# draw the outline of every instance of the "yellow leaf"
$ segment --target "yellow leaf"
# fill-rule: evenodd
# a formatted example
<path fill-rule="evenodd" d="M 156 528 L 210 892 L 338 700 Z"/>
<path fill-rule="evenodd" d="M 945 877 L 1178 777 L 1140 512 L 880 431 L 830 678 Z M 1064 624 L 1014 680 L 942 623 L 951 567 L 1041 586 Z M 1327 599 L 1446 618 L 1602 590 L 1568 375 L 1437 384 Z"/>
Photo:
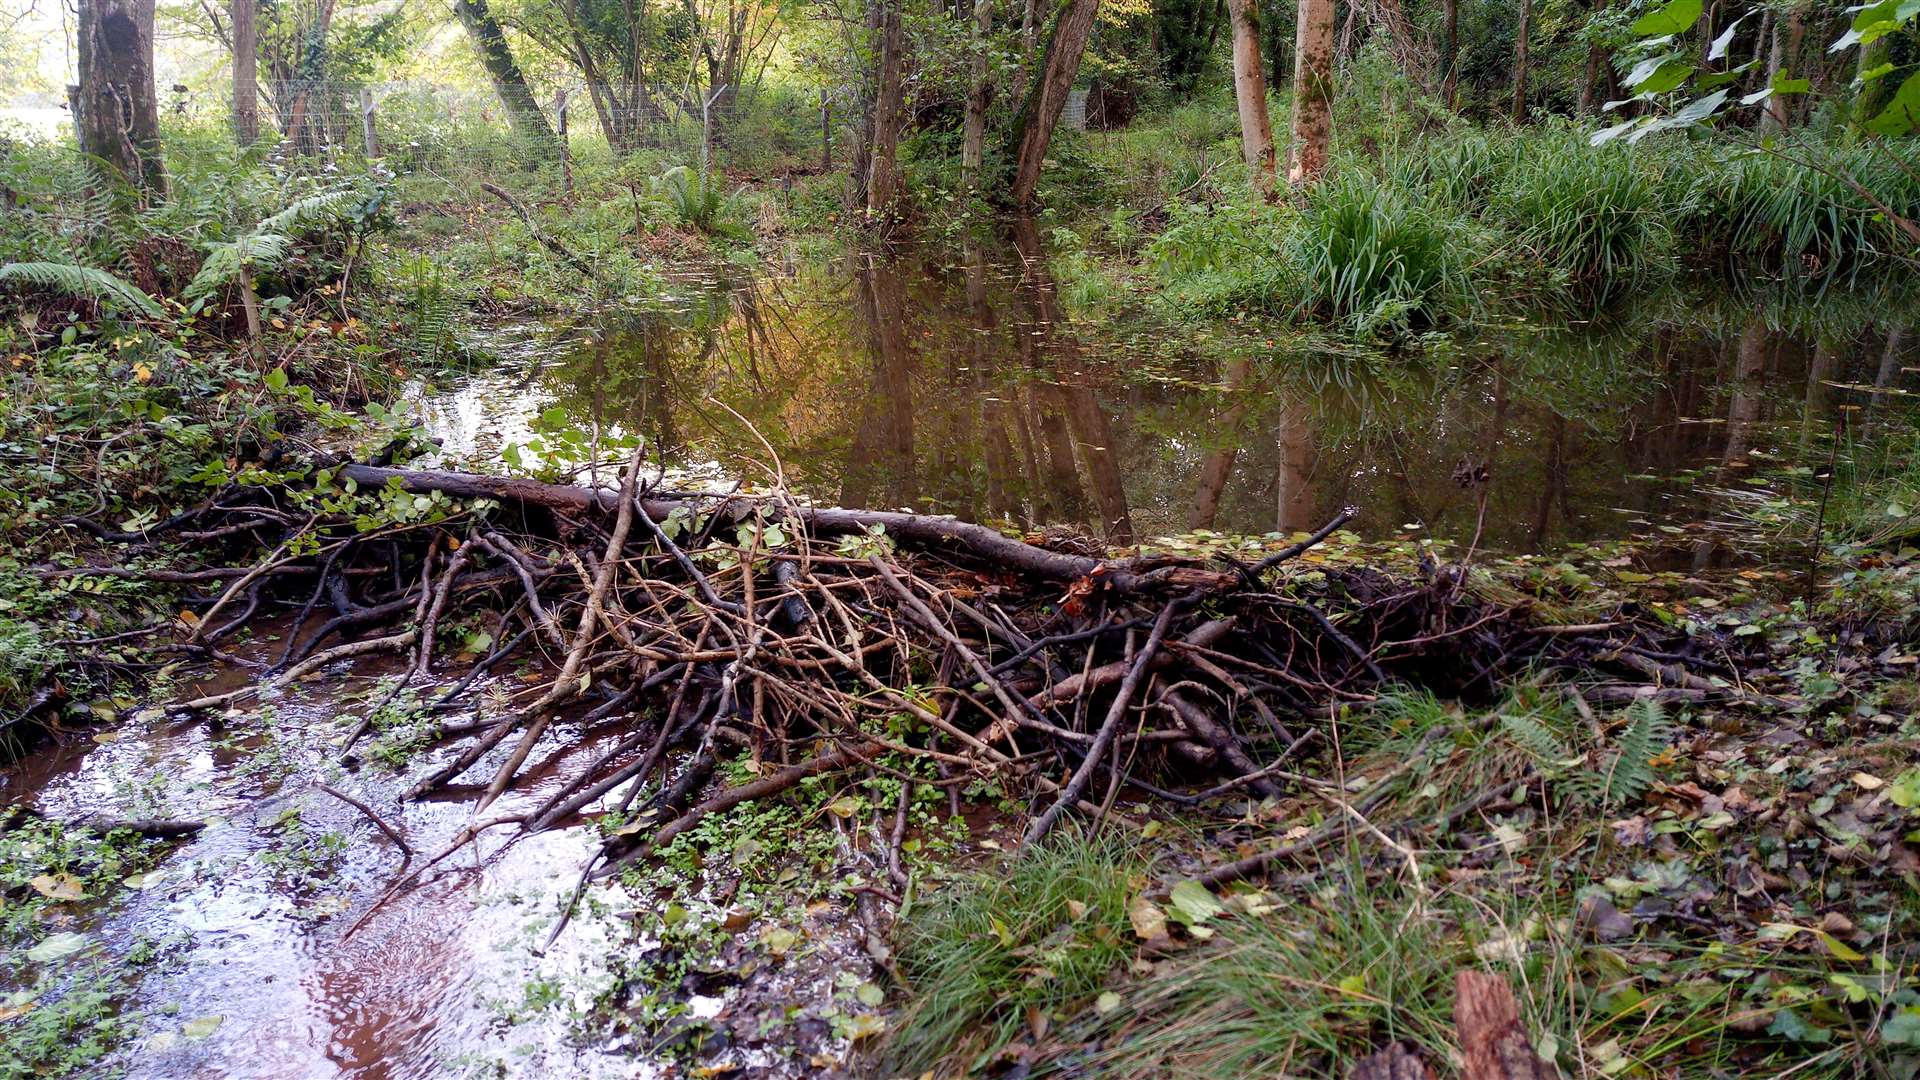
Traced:
<path fill-rule="evenodd" d="M 48 898 L 61 901 L 75 901 L 84 899 L 86 895 L 78 879 L 67 873 L 60 873 L 49 875 L 44 874 L 31 879 L 29 884 L 35 891 Z"/>
<path fill-rule="evenodd" d="M 143 362 L 136 362 L 132 369 L 136 382 L 144 384 L 152 380 L 153 373 L 151 368 Z"/>
<path fill-rule="evenodd" d="M 1129 906 L 1127 913 L 1136 935 L 1144 941 L 1167 936 L 1165 911 L 1144 896 L 1136 898 Z"/>

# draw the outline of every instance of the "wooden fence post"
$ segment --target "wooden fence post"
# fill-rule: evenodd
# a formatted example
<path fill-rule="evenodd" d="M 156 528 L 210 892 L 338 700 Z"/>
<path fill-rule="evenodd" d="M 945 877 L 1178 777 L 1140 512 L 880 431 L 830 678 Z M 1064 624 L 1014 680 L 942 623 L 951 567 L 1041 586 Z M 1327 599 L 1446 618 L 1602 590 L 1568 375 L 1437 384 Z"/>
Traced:
<path fill-rule="evenodd" d="M 560 88 L 556 93 L 557 134 L 564 195 L 570 198 L 574 193 L 574 186 L 571 168 L 568 126 L 568 89 Z"/>
<path fill-rule="evenodd" d="M 369 158 L 378 157 L 378 145 L 375 130 L 375 103 L 370 88 L 360 87 L 359 92 L 362 131 L 365 154 Z"/>

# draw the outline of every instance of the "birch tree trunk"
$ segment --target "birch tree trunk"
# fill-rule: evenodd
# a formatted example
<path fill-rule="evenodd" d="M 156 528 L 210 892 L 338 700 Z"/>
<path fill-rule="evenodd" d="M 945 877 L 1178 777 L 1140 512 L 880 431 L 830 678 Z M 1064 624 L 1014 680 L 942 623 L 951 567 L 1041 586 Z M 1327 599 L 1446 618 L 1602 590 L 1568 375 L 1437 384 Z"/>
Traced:
<path fill-rule="evenodd" d="M 505 110 L 512 132 L 543 157 L 558 157 L 558 138 L 539 106 L 500 26 L 489 10 L 486 0 L 456 0 L 454 7 Z"/>
<path fill-rule="evenodd" d="M 1298 8 L 1291 151 L 1288 179 L 1294 185 L 1312 182 L 1324 172 L 1327 164 L 1331 124 L 1331 105 L 1333 94 L 1334 0 L 1298 0 Z"/>
<path fill-rule="evenodd" d="M 1267 88 L 1261 59 L 1257 19 L 1250 0 L 1228 0 L 1229 14 L 1232 25 L 1234 79 L 1244 155 L 1254 190 L 1271 199 L 1275 189 L 1276 155 L 1267 103 Z"/>
<path fill-rule="evenodd" d="M 232 0 L 231 6 L 233 98 L 232 114 L 236 144 L 243 148 L 253 145 L 259 139 L 259 100 L 257 78 L 258 46 L 257 17 L 257 0 Z"/>
<path fill-rule="evenodd" d="M 1100 0 L 1068 0 L 1050 37 L 1038 80 L 1028 95 L 1015 131 L 1015 174 L 1009 197 L 1016 207 L 1030 206 L 1049 144 L 1085 52 Z"/>
<path fill-rule="evenodd" d="M 973 15 L 975 20 L 969 91 L 964 118 L 961 175 L 961 188 L 966 191 L 974 190 L 983 160 L 986 123 L 992 88 L 988 80 L 989 70 L 987 51 L 991 32 L 993 0 L 974 0 Z"/>
<path fill-rule="evenodd" d="M 75 122 L 81 150 L 104 161 L 129 183 L 148 194 L 164 195 L 167 184 L 159 143 L 153 60 L 154 0 L 79 0 L 77 16 L 77 84 L 69 98 L 77 107 Z"/>

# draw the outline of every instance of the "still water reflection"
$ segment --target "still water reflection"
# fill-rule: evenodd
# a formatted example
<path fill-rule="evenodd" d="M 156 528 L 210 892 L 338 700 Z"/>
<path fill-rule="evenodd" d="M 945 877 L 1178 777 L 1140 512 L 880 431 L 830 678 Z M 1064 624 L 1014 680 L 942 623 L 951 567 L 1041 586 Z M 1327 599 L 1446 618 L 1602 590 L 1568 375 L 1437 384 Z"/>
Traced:
<path fill-rule="evenodd" d="M 1852 443 L 1894 414 L 1906 348 L 1896 303 L 1852 294 L 1813 301 L 1673 289 L 1581 322 L 1516 322 L 1383 350 L 1226 331 L 1200 335 L 1143 329 L 1144 320 L 1071 313 L 1031 232 L 1006 251 L 950 250 L 677 283 L 666 300 L 552 330 L 526 360 L 423 402 L 445 460 L 498 470 L 501 447 L 533 438 L 528 417 L 556 407 L 578 425 L 638 433 L 665 450 L 681 484 L 767 483 L 771 444 L 791 485 L 812 499 L 852 506 L 909 508 L 1037 528 L 1064 528 L 1122 543 L 1201 528 L 1249 532 L 1311 528 L 1348 503 L 1364 507 L 1360 530 L 1377 536 L 1409 531 L 1518 552 L 1660 528 L 1693 534 L 1758 474 L 1802 456 L 1821 460 L 1835 430 Z"/>

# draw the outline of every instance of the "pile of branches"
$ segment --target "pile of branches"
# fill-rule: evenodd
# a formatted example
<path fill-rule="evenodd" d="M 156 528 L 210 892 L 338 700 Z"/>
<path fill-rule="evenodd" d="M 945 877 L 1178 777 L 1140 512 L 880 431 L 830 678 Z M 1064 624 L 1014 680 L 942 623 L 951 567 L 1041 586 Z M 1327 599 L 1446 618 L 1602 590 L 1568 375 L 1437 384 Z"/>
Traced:
<path fill-rule="evenodd" d="M 894 831 L 904 831 L 906 791 L 926 783 L 957 792 L 983 777 L 1031 794 L 1030 843 L 1075 813 L 1097 820 L 1157 799 L 1191 807 L 1228 792 L 1280 796 L 1336 709 L 1403 682 L 1450 696 L 1487 697 L 1525 668 L 1576 671 L 1591 698 L 1742 695 L 1699 641 L 1629 614 L 1581 625 L 1541 625 L 1527 605 L 1491 601 L 1466 586 L 1462 566 L 1430 566 L 1417 575 L 1321 561 L 1306 575 L 1285 566 L 1345 525 L 1353 511 L 1256 563 L 1159 557 L 1106 559 L 1040 547 L 946 517 L 806 507 L 785 496 L 673 495 L 645 484 L 637 451 L 614 490 L 465 474 L 346 465 L 332 472 L 362 487 L 444 495 L 468 508 L 436 521 L 377 528 L 295 512 L 275 488 L 236 489 L 162 527 L 261 544 L 272 553 L 248 564 L 172 572 L 173 579 L 210 586 L 181 649 L 258 669 L 248 685 L 178 704 L 184 712 L 235 706 L 269 687 L 382 652 L 405 660 L 400 687 L 430 688 L 445 760 L 411 787 L 411 797 L 465 790 L 477 803 L 471 832 L 502 825 L 542 831 L 611 809 L 633 823 L 607 839 L 589 873 L 612 876 L 711 815 L 829 773 L 891 772 L 906 781 Z M 549 732 L 607 731 L 616 736 L 536 804 L 483 818 L 486 808 L 524 779 L 531 754 Z M 463 672 L 444 671 L 440 634 L 455 614 L 494 620 L 491 649 Z M 535 661 L 543 676 L 482 711 L 467 699 L 505 664 Z M 224 640 L 275 609 L 278 657 L 247 659 L 223 651 Z M 744 752 L 760 764 L 752 782 L 716 788 L 712 779 L 723 757 Z M 1258 857 L 1218 870 L 1216 881 L 1258 870 Z M 139 575 L 143 570 L 91 566 L 84 573 Z"/>

